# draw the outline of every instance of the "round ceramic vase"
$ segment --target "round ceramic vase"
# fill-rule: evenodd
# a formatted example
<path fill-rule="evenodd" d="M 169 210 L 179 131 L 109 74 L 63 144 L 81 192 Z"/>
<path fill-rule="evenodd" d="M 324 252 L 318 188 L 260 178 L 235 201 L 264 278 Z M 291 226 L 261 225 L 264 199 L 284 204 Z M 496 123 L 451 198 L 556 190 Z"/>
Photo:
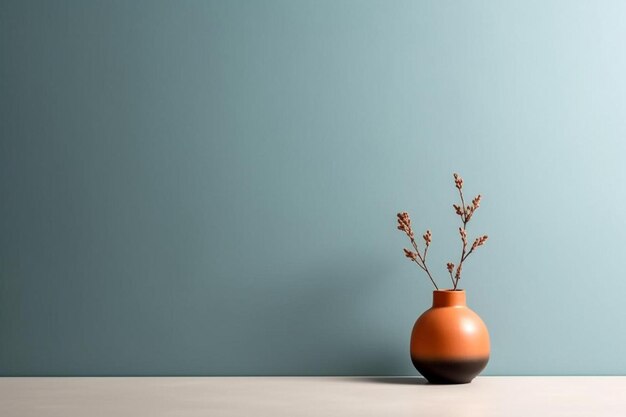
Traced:
<path fill-rule="evenodd" d="M 467 307 L 465 290 L 434 290 L 433 295 L 433 302 L 432 307 L 421 315 L 416 321 L 412 331 L 410 347 L 411 358 L 415 367 L 430 383 L 443 384 L 455 384 L 468 383 L 484 369 L 489 359 L 490 351 L 490 341 L 488 331 L 484 323 L 476 313 Z"/>

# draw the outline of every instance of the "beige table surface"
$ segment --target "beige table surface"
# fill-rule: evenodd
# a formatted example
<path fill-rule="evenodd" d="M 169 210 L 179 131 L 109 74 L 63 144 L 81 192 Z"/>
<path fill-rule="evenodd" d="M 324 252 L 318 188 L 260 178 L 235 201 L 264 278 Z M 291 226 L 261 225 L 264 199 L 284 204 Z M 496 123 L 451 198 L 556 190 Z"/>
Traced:
<path fill-rule="evenodd" d="M 398 377 L 135 377 L 51 378 L 0 378 L 0 417 L 89 416 L 303 416 L 410 416 L 414 417 L 445 416 L 463 417 L 504 416 L 626 416 L 626 377 L 479 377 L 470 384 L 448 386 L 427 384 L 420 378 Z"/>

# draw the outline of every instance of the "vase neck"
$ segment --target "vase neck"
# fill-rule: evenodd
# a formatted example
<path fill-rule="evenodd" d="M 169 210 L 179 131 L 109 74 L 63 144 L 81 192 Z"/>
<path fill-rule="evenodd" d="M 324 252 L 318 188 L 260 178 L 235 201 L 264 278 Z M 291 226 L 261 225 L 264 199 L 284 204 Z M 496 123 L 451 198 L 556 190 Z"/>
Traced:
<path fill-rule="evenodd" d="M 447 307 L 462 306 L 466 306 L 466 295 L 464 290 L 434 290 L 433 293 L 433 307 Z"/>

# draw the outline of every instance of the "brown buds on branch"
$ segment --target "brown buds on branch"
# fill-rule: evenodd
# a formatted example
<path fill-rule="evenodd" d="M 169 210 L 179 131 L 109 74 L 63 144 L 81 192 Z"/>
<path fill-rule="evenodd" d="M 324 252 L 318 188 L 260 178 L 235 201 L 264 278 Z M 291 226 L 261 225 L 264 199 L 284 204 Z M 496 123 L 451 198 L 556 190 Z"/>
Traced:
<path fill-rule="evenodd" d="M 403 231 L 409 239 L 415 251 L 414 252 L 403 248 L 405 256 L 418 265 L 421 269 L 425 271 L 436 289 L 438 288 L 426 264 L 426 257 L 429 246 L 432 240 L 432 235 L 429 229 L 423 236 L 425 243 L 424 253 L 422 257 L 414 237 L 414 233 L 411 226 L 411 220 L 409 214 L 406 212 L 401 212 L 397 214 L 397 229 Z"/>
<path fill-rule="evenodd" d="M 471 252 L 472 251 L 478 247 L 481 246 L 487 241 L 488 237 L 489 236 L 486 235 L 476 238 L 471 248 Z"/>
<path fill-rule="evenodd" d="M 469 222 L 469 221 L 476 210 L 479 208 L 481 199 L 481 195 L 477 195 L 472 201 L 472 205 L 470 205 L 466 206 L 465 213 L 465 223 Z"/>
<path fill-rule="evenodd" d="M 417 253 L 416 253 L 405 248 L 402 250 L 404 250 L 405 256 L 413 261 L 416 261 L 417 259 Z"/>
<path fill-rule="evenodd" d="M 430 244 L 432 240 L 432 236 L 430 230 L 427 230 L 425 234 L 424 233 L 423 238 L 425 242 L 426 247 L 428 247 Z"/>
<path fill-rule="evenodd" d="M 480 206 L 482 197 L 479 193 L 467 206 L 465 203 L 462 189 L 464 183 L 462 178 L 459 174 L 453 173 L 454 181 L 460 197 L 460 204 L 453 204 L 454 211 L 461 219 L 462 225 L 459 229 L 459 233 L 462 243 L 461 257 L 457 265 L 450 262 L 446 263 L 446 268 L 449 274 L 453 284 L 453 290 L 456 290 L 462 274 L 463 264 L 467 257 L 487 241 L 488 236 L 484 235 L 475 239 L 468 251 L 468 244 L 467 225 L 475 212 Z M 436 289 L 438 288 L 426 264 L 426 258 L 428 250 L 432 241 L 432 235 L 429 229 L 422 236 L 425 246 L 423 256 L 418 247 L 411 225 L 411 220 L 407 212 L 401 212 L 397 214 L 397 229 L 403 231 L 409 239 L 414 250 L 403 249 L 405 256 L 425 271 Z"/>
<path fill-rule="evenodd" d="M 446 265 L 447 271 L 448 271 L 453 284 L 454 287 L 455 282 L 453 276 L 453 274 L 455 266 L 453 263 L 449 262 Z"/>
<path fill-rule="evenodd" d="M 453 177 L 454 175 L 455 185 L 457 189 L 461 190 L 463 186 L 463 180 L 461 176 L 459 174 L 455 173 L 454 172 Z"/>
<path fill-rule="evenodd" d="M 458 280 L 460 279 L 462 270 L 462 263 L 460 263 L 457 268 L 455 276 L 455 285 L 454 289 L 456 289 L 456 285 L 458 284 Z"/>
<path fill-rule="evenodd" d="M 475 209 L 479 208 L 481 199 L 482 198 L 480 194 L 479 194 L 472 200 L 472 204 L 473 210 L 477 210 Z"/>
<path fill-rule="evenodd" d="M 454 289 L 456 289 L 461 276 L 463 263 L 474 250 L 485 243 L 487 239 L 487 234 L 476 239 L 472 245 L 469 251 L 467 251 L 467 233 L 466 228 L 474 213 L 480 206 L 482 196 L 479 194 L 472 200 L 471 205 L 465 205 L 462 188 L 463 180 L 456 172 L 453 176 L 454 176 L 455 185 L 458 190 L 461 204 L 459 205 L 454 204 L 453 206 L 457 215 L 461 217 L 463 225 L 459 228 L 462 244 L 461 256 L 453 278 Z"/>
<path fill-rule="evenodd" d="M 408 213 L 406 212 L 402 212 L 397 214 L 397 220 L 398 222 L 397 229 L 405 232 L 409 238 L 413 238 L 414 234 L 411 228 L 411 221 Z"/>

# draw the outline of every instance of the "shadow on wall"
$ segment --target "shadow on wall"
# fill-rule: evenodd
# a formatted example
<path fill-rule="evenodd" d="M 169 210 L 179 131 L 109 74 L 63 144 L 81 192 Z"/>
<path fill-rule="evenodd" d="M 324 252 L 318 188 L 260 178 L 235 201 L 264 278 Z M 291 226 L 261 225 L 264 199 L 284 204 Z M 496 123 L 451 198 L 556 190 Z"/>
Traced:
<path fill-rule="evenodd" d="M 389 268 L 365 258 L 359 259 L 342 259 L 324 263 L 325 267 L 314 267 L 304 272 L 285 274 L 279 279 L 273 278 L 271 288 L 258 284 L 246 291 L 253 291 L 255 304 L 249 311 L 249 322 L 241 329 L 245 334 L 239 334 L 235 343 L 229 346 L 238 346 L 229 353 L 230 358 L 238 361 L 237 368 L 243 371 L 239 374 L 256 375 L 404 375 L 411 369 L 408 354 L 407 324 L 415 318 L 408 317 L 409 322 L 404 323 L 395 316 L 394 304 L 398 305 L 397 292 L 391 291 Z"/>

